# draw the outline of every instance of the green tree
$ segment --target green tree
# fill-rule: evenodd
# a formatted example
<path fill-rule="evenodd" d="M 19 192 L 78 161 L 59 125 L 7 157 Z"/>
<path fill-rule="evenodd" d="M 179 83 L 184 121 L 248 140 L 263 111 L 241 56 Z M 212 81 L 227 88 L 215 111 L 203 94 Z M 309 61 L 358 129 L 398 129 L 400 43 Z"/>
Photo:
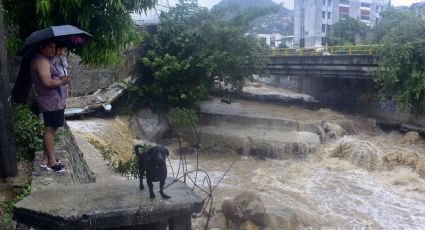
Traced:
<path fill-rule="evenodd" d="M 380 68 L 374 75 L 374 79 L 379 89 L 383 95 L 392 97 L 405 108 L 411 108 L 415 110 L 425 110 L 425 21 L 412 13 L 401 10 L 393 10 L 383 15 L 382 21 L 379 27 L 380 41 L 383 45 L 378 51 Z"/>
<path fill-rule="evenodd" d="M 130 14 L 134 12 L 139 13 L 151 8 L 156 4 L 157 0 L 113 0 L 108 1 L 88 0 L 24 0 L 20 1 L 12 0 L 3 0 L 3 4 L 5 11 L 5 20 L 8 31 L 7 38 L 8 50 L 12 56 L 29 34 L 36 30 L 53 25 L 69 24 L 77 26 L 94 35 L 93 41 L 83 48 L 76 51 L 82 58 L 85 63 L 101 66 L 119 63 L 122 59 L 124 50 L 131 46 L 140 42 L 140 36 L 135 29 Z"/>
<path fill-rule="evenodd" d="M 390 9 L 392 10 L 385 11 L 381 13 L 381 17 L 382 17 L 379 23 L 376 27 L 375 32 L 376 42 L 381 42 L 384 38 L 384 36 L 388 35 L 393 29 L 394 28 L 398 28 L 401 24 L 399 23 L 404 22 L 410 22 L 415 21 L 416 16 L 411 12 L 408 10 L 403 9 L 405 10 Z"/>
<path fill-rule="evenodd" d="M 355 39 L 356 35 L 365 36 L 366 33 L 369 29 L 369 27 L 364 23 L 360 21 L 350 17 L 345 17 L 340 19 L 337 23 L 333 24 L 331 28 L 330 35 L 329 45 L 354 45 L 355 43 Z"/>
<path fill-rule="evenodd" d="M 138 101 L 140 97 L 151 106 L 158 109 L 167 109 L 171 107 L 179 107 L 186 108 L 205 97 L 213 88 L 225 85 L 237 90 L 242 88 L 244 81 L 255 73 L 264 73 L 267 61 L 268 52 L 259 40 L 252 36 L 246 34 L 251 20 L 267 12 L 264 10 L 250 10 L 229 20 L 220 20 L 221 13 L 213 11 L 198 6 L 195 0 L 183 1 L 166 13 L 162 13 L 160 17 L 160 23 L 157 27 L 156 32 L 148 36 L 145 42 L 146 55 L 142 58 L 143 68 L 143 77 L 133 89 L 133 99 Z"/>

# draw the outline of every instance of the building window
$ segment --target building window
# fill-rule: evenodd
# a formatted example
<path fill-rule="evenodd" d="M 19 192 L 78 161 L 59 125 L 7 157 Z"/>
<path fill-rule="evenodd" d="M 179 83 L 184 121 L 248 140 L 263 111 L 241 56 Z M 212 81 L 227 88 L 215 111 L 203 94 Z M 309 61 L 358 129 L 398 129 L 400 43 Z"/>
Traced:
<path fill-rule="evenodd" d="M 326 0 L 324 0 L 322 2 L 324 7 L 325 5 L 326 7 Z"/>
<path fill-rule="evenodd" d="M 332 2 L 332 0 L 328 0 L 328 6 L 331 6 Z"/>
<path fill-rule="evenodd" d="M 322 24 L 322 33 L 326 33 L 326 34 L 330 32 L 331 26 L 330 25 Z"/>
<path fill-rule="evenodd" d="M 370 14 L 371 13 L 367 10 L 361 10 L 360 14 L 362 15 L 360 16 L 369 16 Z"/>
<path fill-rule="evenodd" d="M 369 3 L 363 3 L 362 1 L 361 6 L 361 7 L 370 8 L 371 4 Z"/>
<path fill-rule="evenodd" d="M 328 12 L 328 19 L 331 19 L 331 12 Z"/>
<path fill-rule="evenodd" d="M 361 20 L 370 20 L 370 17 L 369 16 L 361 15 Z"/>
<path fill-rule="evenodd" d="M 349 12 L 349 7 L 345 7 L 341 6 L 339 7 L 339 11 L 340 13 L 344 13 L 348 14 Z"/>
<path fill-rule="evenodd" d="M 271 47 L 275 47 L 276 46 L 276 42 L 275 37 L 270 37 L 270 45 Z"/>
<path fill-rule="evenodd" d="M 322 13 L 322 17 L 324 20 L 326 16 L 326 12 L 324 10 Z"/>
<path fill-rule="evenodd" d="M 349 5 L 350 3 L 350 1 L 348 0 L 340 0 L 340 4 Z"/>
<path fill-rule="evenodd" d="M 346 19 L 350 16 L 346 13 L 340 13 L 339 16 L 340 19 Z"/>
<path fill-rule="evenodd" d="M 321 40 L 322 46 L 325 46 L 328 42 L 328 38 L 326 37 L 322 37 Z"/>

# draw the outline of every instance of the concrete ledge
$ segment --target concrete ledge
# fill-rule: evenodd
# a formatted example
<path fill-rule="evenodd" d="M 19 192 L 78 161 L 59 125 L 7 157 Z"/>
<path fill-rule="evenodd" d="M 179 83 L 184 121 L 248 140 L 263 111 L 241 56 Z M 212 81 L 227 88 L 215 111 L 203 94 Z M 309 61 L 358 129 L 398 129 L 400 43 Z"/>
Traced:
<path fill-rule="evenodd" d="M 118 183 L 100 184 L 95 183 L 89 184 L 84 184 L 55 188 L 48 188 L 44 190 L 34 192 L 29 196 L 20 202 L 16 204 L 14 211 L 14 218 L 17 222 L 25 224 L 29 226 L 45 229 L 102 229 L 121 228 L 138 226 L 172 220 L 175 226 L 179 226 L 179 222 L 186 222 L 183 228 L 190 229 L 190 218 L 191 213 L 200 211 L 202 207 L 202 200 L 188 186 L 181 182 L 177 182 L 168 187 L 165 192 L 172 197 L 167 200 L 161 199 L 159 193 L 155 199 L 150 199 L 147 189 L 140 191 L 138 181 L 123 181 Z M 158 183 L 154 183 L 154 189 L 158 190 Z M 172 178 L 168 178 L 166 184 L 172 182 Z"/>

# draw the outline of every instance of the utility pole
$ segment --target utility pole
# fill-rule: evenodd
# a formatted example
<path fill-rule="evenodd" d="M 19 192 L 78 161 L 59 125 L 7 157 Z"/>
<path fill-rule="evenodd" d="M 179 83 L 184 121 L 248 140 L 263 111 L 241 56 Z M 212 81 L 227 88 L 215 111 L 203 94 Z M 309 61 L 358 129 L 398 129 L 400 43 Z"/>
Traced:
<path fill-rule="evenodd" d="M 0 0 L 0 178 L 4 178 L 8 177 L 15 176 L 17 172 L 17 168 L 14 137 L 12 133 L 12 126 L 10 98 L 10 85 L 9 78 L 7 70 L 7 65 L 5 45 L 5 33 L 3 15 L 3 9 L 2 0 Z"/>

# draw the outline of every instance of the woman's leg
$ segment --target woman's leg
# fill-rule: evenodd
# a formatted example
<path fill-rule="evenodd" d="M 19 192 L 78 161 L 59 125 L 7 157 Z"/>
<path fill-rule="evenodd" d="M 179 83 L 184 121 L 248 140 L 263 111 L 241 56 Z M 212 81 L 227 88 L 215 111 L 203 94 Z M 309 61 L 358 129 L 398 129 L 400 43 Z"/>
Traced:
<path fill-rule="evenodd" d="M 44 154 L 45 160 L 44 158 L 43 163 L 46 162 L 48 166 L 53 166 L 56 164 L 56 160 L 54 152 L 54 146 L 55 134 L 57 130 L 57 128 L 49 127 L 45 127 L 44 130 L 44 138 L 43 136 L 44 142 Z"/>

